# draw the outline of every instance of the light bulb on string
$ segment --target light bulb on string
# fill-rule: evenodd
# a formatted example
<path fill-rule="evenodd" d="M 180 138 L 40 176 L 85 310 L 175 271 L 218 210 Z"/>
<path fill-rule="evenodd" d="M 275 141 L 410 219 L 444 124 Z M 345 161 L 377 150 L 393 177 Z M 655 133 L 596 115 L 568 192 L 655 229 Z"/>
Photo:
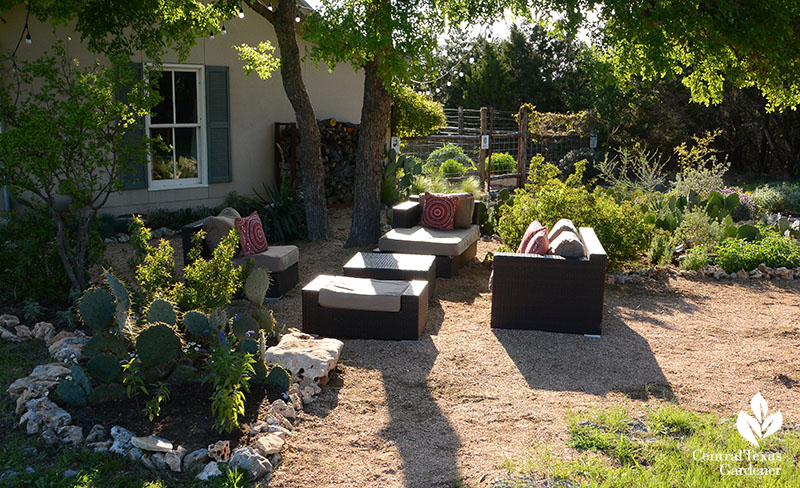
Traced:
<path fill-rule="evenodd" d="M 210 39 L 213 40 L 215 39 L 215 35 L 213 31 L 211 31 L 209 32 L 210 36 Z"/>
<path fill-rule="evenodd" d="M 472 64 L 474 64 L 475 60 L 475 58 L 471 56 L 469 59 L 469 63 Z"/>
<path fill-rule="evenodd" d="M 239 7 L 238 16 L 240 19 L 244 18 L 245 14 L 245 13 L 242 7 L 240 5 Z"/>
<path fill-rule="evenodd" d="M 30 44 L 32 43 L 32 39 L 29 31 L 28 33 L 27 31 L 25 39 L 26 44 Z"/>
<path fill-rule="evenodd" d="M 223 24 L 221 28 L 221 34 L 224 35 L 222 36 L 227 35 L 227 31 L 225 25 Z"/>
<path fill-rule="evenodd" d="M 451 81 L 447 81 L 447 85 L 448 87 L 452 85 Z"/>
<path fill-rule="evenodd" d="M 269 2 L 267 8 L 269 11 L 273 11 L 273 6 L 271 2 Z"/>
<path fill-rule="evenodd" d="M 435 92 L 438 94 L 440 93 L 440 88 L 436 88 Z"/>
<path fill-rule="evenodd" d="M 464 72 L 462 71 L 459 72 L 459 77 L 464 77 Z"/>
<path fill-rule="evenodd" d="M 301 19 L 299 15 L 297 15 L 295 19 L 295 22 L 298 23 L 302 20 Z"/>

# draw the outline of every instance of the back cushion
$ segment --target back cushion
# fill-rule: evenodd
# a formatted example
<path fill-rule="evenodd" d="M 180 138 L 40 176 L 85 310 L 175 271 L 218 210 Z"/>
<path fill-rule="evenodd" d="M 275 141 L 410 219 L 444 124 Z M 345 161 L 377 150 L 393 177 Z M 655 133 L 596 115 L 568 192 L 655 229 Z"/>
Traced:
<path fill-rule="evenodd" d="M 454 228 L 469 228 L 472 224 L 474 208 L 474 195 L 471 193 L 456 193 L 458 194 L 452 194 L 458 198 L 454 220 Z"/>
<path fill-rule="evenodd" d="M 551 229 L 548 238 L 551 243 L 563 232 L 566 231 L 573 233 L 576 237 L 580 236 L 577 229 L 571 220 L 567 219 L 560 219 Z"/>
<path fill-rule="evenodd" d="M 452 195 L 440 194 L 434 194 L 426 192 L 423 207 L 421 225 L 425 227 L 444 230 L 453 230 L 458 197 Z"/>
<path fill-rule="evenodd" d="M 546 227 L 542 226 L 538 220 L 534 220 L 528 227 L 518 248 L 517 253 L 532 254 L 538 254 L 542 255 L 546 254 L 549 248 L 548 231 Z"/>
<path fill-rule="evenodd" d="M 260 217 L 255 210 L 248 217 L 235 219 L 235 226 L 240 234 L 240 243 L 243 255 L 248 256 L 266 251 L 268 248 L 266 237 L 264 233 Z"/>
<path fill-rule="evenodd" d="M 235 219 L 221 216 L 211 216 L 206 219 L 203 224 L 203 229 L 206 233 L 206 243 L 210 251 L 213 251 L 220 243 L 235 227 Z"/>
<path fill-rule="evenodd" d="M 559 234 L 550 244 L 550 253 L 564 257 L 571 258 L 585 257 L 585 249 L 583 244 L 579 237 L 571 232 L 565 231 Z"/>

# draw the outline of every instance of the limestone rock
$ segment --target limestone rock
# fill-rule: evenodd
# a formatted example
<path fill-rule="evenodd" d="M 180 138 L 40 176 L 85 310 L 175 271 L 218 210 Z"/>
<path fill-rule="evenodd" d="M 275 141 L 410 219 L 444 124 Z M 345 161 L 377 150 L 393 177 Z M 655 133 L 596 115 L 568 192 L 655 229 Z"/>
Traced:
<path fill-rule="evenodd" d="M 72 425 L 67 425 L 58 429 L 57 432 L 63 443 L 67 445 L 72 447 L 76 447 L 83 443 L 84 439 L 83 430 L 81 427 Z"/>
<path fill-rule="evenodd" d="M 250 426 L 249 431 L 249 435 L 254 436 L 260 433 L 266 432 L 268 425 L 265 421 L 257 421 L 256 423 Z"/>
<path fill-rule="evenodd" d="M 289 421 L 294 421 L 297 416 L 296 412 L 293 406 L 288 405 L 282 400 L 278 399 L 273 402 L 272 405 L 273 410 L 278 412 Z"/>
<path fill-rule="evenodd" d="M 183 459 L 183 470 L 189 470 L 199 464 L 206 464 L 209 459 L 208 453 L 208 449 L 198 449 L 186 455 Z"/>
<path fill-rule="evenodd" d="M 743 270 L 739 270 L 737 273 L 739 277 L 744 279 L 748 278 L 748 274 L 747 272 Z"/>
<path fill-rule="evenodd" d="M 247 472 L 254 481 L 272 470 L 272 466 L 268 460 L 254 449 L 250 447 L 243 447 L 235 450 L 232 454 L 229 463 L 230 469 L 239 468 Z"/>
<path fill-rule="evenodd" d="M 108 439 L 108 436 L 103 426 L 99 424 L 94 424 L 91 428 L 89 432 L 86 437 L 86 441 L 87 443 L 104 441 Z"/>
<path fill-rule="evenodd" d="M 144 454 L 143 454 L 140 459 L 140 460 L 145 467 L 150 470 L 155 470 L 157 469 L 153 461 L 151 460 L 150 455 Z"/>
<path fill-rule="evenodd" d="M 37 339 L 44 340 L 46 341 L 51 338 L 55 336 L 55 329 L 52 323 L 46 322 L 38 322 L 33 329 L 33 336 Z"/>
<path fill-rule="evenodd" d="M 18 416 L 24 413 L 26 409 L 26 405 L 28 401 L 41 397 L 42 393 L 42 389 L 25 389 L 20 395 L 17 399 L 16 404 L 16 409 L 15 411 Z"/>
<path fill-rule="evenodd" d="M 69 425 L 71 421 L 71 417 L 69 413 L 59 407 L 53 402 L 46 397 L 30 400 L 26 405 L 29 411 L 22 417 L 29 423 L 39 424 L 41 427 L 50 428 L 56 431 L 61 427 Z M 38 427 L 34 432 L 28 432 L 35 433 L 39 431 Z"/>
<path fill-rule="evenodd" d="M 165 452 L 155 452 L 150 455 L 150 459 L 157 469 L 164 470 L 168 469 L 168 466 L 165 460 Z"/>
<path fill-rule="evenodd" d="M 144 437 L 132 437 L 130 441 L 132 446 L 136 447 L 144 451 L 157 452 L 161 452 L 163 453 L 171 451 L 173 447 L 172 443 L 165 439 L 164 439 L 152 435 Z"/>
<path fill-rule="evenodd" d="M 75 335 L 72 337 L 67 337 L 57 341 L 47 348 L 52 358 L 61 362 L 68 360 L 78 361 L 83 357 L 82 352 L 83 346 L 87 343 L 89 339 L 83 336 Z"/>
<path fill-rule="evenodd" d="M 230 457 L 231 452 L 230 449 L 230 441 L 224 440 L 220 440 L 213 444 L 209 445 L 207 449 L 209 457 L 214 460 L 219 461 L 227 461 Z"/>
<path fill-rule="evenodd" d="M 87 443 L 86 446 L 88 449 L 95 453 L 104 453 L 109 451 L 113 443 L 114 442 L 110 440 L 105 440 L 107 441 L 102 441 Z"/>
<path fill-rule="evenodd" d="M 319 339 L 307 334 L 294 330 L 283 336 L 278 344 L 268 349 L 265 358 L 268 365 L 277 364 L 287 368 L 295 377 L 300 378 L 301 384 L 309 384 L 313 382 L 323 385 L 327 383 L 330 371 L 334 369 L 338 361 L 343 345 L 343 341 L 327 338 Z"/>
<path fill-rule="evenodd" d="M 26 340 L 30 340 L 33 336 L 32 332 L 30 328 L 24 325 L 20 325 L 15 327 L 16 334 L 19 339 L 24 341 Z"/>
<path fill-rule="evenodd" d="M 264 456 L 268 456 L 280 452 L 284 445 L 284 440 L 276 434 L 267 434 L 256 439 L 255 445 L 259 452 Z"/>
<path fill-rule="evenodd" d="M 64 330 L 50 338 L 45 340 L 46 345 L 48 348 L 55 343 L 63 339 L 76 337 L 75 333 L 71 331 Z"/>
<path fill-rule="evenodd" d="M 44 443 L 50 445 L 54 445 L 60 442 L 60 440 L 54 429 L 49 429 L 49 428 L 42 431 L 41 438 Z"/>
<path fill-rule="evenodd" d="M 111 430 L 111 436 L 114 440 L 110 451 L 117 454 L 124 455 L 131 449 L 131 440 L 134 435 L 132 432 L 120 426 L 113 426 Z"/>
<path fill-rule="evenodd" d="M 783 279 L 787 279 L 789 276 L 790 271 L 785 267 L 780 267 L 775 269 L 775 275 L 779 278 Z"/>
<path fill-rule="evenodd" d="M 176 472 L 182 472 L 181 467 L 182 461 L 186 453 L 186 449 L 179 445 L 176 449 L 165 453 L 164 458 L 165 462 L 171 471 Z"/>
<path fill-rule="evenodd" d="M 0 327 L 0 339 L 10 342 L 19 342 L 20 340 L 15 334 L 6 329 L 2 327 Z"/>
<path fill-rule="evenodd" d="M 222 474 L 219 469 L 216 461 L 210 461 L 204 468 L 197 476 L 197 478 L 203 481 L 207 481 L 212 478 L 218 476 Z"/>
<path fill-rule="evenodd" d="M 128 459 L 133 462 L 140 460 L 144 454 L 140 449 L 133 447 L 128 451 L 126 455 L 127 459 Z"/>
<path fill-rule="evenodd" d="M 16 316 L 8 314 L 2 314 L 0 317 L 0 327 L 4 327 L 9 328 L 14 327 L 20 324 L 19 318 Z"/>
<path fill-rule="evenodd" d="M 297 384 L 293 383 L 290 387 L 288 391 L 288 395 L 291 403 L 295 410 L 299 412 L 299 411 L 303 410 L 303 404 L 300 390 Z"/>
<path fill-rule="evenodd" d="M 279 425 L 269 425 L 267 431 L 269 433 L 275 434 L 285 440 L 287 437 L 291 437 L 293 434 L 289 430 L 284 428 Z"/>

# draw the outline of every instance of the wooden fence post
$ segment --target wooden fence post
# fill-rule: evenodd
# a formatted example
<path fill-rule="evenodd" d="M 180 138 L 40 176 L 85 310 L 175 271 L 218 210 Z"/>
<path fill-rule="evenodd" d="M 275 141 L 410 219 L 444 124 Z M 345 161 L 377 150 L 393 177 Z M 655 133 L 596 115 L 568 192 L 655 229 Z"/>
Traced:
<path fill-rule="evenodd" d="M 517 170 L 518 176 L 517 187 L 522 187 L 525 179 L 525 166 L 527 158 L 527 147 L 529 135 L 528 121 L 529 111 L 527 107 L 523 106 L 519 108 L 518 123 L 518 131 L 520 134 L 518 138 Z"/>
<path fill-rule="evenodd" d="M 482 192 L 485 188 L 486 175 L 485 170 L 486 150 L 482 147 L 482 137 L 487 134 L 487 113 L 488 111 L 486 107 L 481 107 L 480 112 L 480 131 L 481 137 L 479 140 L 479 151 L 478 170 L 480 183 Z"/>
<path fill-rule="evenodd" d="M 459 105 L 458 108 L 458 134 L 461 135 L 463 134 L 464 126 L 464 116 L 463 107 Z"/>

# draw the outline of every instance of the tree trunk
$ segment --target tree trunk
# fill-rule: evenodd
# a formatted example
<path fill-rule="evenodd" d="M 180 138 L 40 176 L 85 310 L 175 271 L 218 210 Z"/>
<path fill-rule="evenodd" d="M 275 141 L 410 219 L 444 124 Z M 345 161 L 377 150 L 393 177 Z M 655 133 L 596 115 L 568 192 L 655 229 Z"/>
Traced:
<path fill-rule="evenodd" d="M 299 14 L 295 2 L 279 2 L 272 12 L 258 2 L 247 1 L 249 6 L 273 25 L 276 33 L 280 55 L 280 72 L 285 92 L 295 112 L 297 127 L 300 138 L 297 149 L 298 161 L 301 166 L 301 188 L 303 192 L 309 237 L 313 241 L 330 239 L 330 234 L 324 188 L 324 171 L 321 154 L 321 138 L 314 111 L 303 80 L 301 69 L 301 62 L 295 30 L 295 17 Z"/>
<path fill-rule="evenodd" d="M 370 245 L 377 242 L 380 235 L 380 213 L 381 209 L 380 194 L 383 161 L 386 149 L 386 138 L 390 122 L 391 98 L 378 71 L 380 60 L 376 59 L 366 63 L 364 67 L 365 77 L 362 111 L 360 125 L 353 190 L 354 203 L 351 228 L 346 247 L 358 247 Z"/>

